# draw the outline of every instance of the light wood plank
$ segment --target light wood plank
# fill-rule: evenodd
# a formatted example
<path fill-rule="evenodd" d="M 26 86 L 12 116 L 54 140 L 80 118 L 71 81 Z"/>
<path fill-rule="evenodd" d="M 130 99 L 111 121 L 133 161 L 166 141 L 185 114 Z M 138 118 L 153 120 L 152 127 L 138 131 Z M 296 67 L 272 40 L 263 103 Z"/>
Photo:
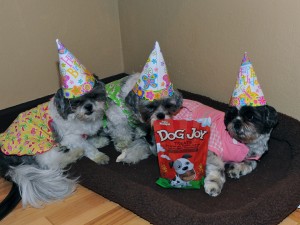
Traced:
<path fill-rule="evenodd" d="M 22 208 L 21 204 L 1 222 L 1 225 L 54 225 L 80 225 L 84 224 L 89 225 L 146 225 L 150 224 L 149 222 L 140 217 L 117 204 L 95 193 L 80 185 L 79 184 L 76 192 L 71 196 L 61 201 L 55 202 L 39 209 L 28 207 Z M 279 224 L 282 225 L 300 225 L 300 209 L 297 209 Z M 0 177 L 0 201 L 7 195 L 11 187 L 11 184 Z"/>
<path fill-rule="evenodd" d="M 50 222 L 47 218 L 43 217 L 36 219 L 33 221 L 27 224 L 28 225 L 54 225 L 51 223 Z"/>
<path fill-rule="evenodd" d="M 296 210 L 281 222 L 280 225 L 300 225 L 300 209 L 298 209 Z"/>

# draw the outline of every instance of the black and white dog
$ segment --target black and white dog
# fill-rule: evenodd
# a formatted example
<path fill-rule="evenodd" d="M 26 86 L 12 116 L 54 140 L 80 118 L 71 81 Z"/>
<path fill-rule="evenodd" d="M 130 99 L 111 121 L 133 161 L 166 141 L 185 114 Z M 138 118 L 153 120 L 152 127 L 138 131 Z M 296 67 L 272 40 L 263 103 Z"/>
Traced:
<path fill-rule="evenodd" d="M 257 166 L 257 158 L 260 158 L 268 149 L 268 143 L 270 136 L 272 130 L 278 122 L 276 110 L 272 107 L 267 105 L 259 106 L 254 107 L 250 106 L 243 106 L 239 109 L 235 107 L 231 107 L 226 111 L 224 120 L 226 128 L 231 137 L 244 144 L 250 149 L 245 160 L 241 162 L 230 162 L 227 172 L 229 177 L 237 179 L 252 172 Z M 207 161 L 205 184 L 205 192 L 212 196 L 217 196 L 220 194 L 226 179 L 225 176 L 225 162 L 218 156 L 209 150 Z"/>
<path fill-rule="evenodd" d="M 188 154 L 184 154 L 181 158 L 177 159 L 173 162 L 173 161 L 169 163 L 171 168 L 174 168 L 176 175 L 171 181 L 171 186 L 179 188 L 190 186 L 192 186 L 189 182 L 195 178 L 194 164 L 187 158 L 191 158 L 192 156 Z"/>
<path fill-rule="evenodd" d="M 132 90 L 140 76 L 140 73 L 136 73 L 122 79 L 120 83 L 121 89 L 119 96 L 124 102 L 125 107 L 120 107 L 113 101 L 108 98 L 108 108 L 106 111 L 108 122 L 108 131 L 117 150 L 121 152 L 116 161 L 118 162 L 131 163 L 136 163 L 148 157 L 151 153 L 156 155 L 156 148 L 151 126 L 154 121 L 158 119 L 166 119 L 170 118 L 181 108 L 182 102 L 182 96 L 178 91 L 174 89 L 174 93 L 171 97 L 167 97 L 157 100 L 149 101 L 138 97 Z M 130 113 L 129 117 L 123 113 L 124 109 Z"/>
<path fill-rule="evenodd" d="M 65 168 L 83 156 L 87 157 L 99 164 L 107 164 L 110 158 L 96 149 L 109 143 L 106 137 L 99 138 L 94 137 L 102 130 L 102 120 L 106 99 L 105 88 L 103 83 L 95 76 L 95 84 L 92 90 L 82 96 L 72 99 L 68 99 L 64 97 L 62 89 L 59 89 L 55 95 L 50 101 L 48 106 L 49 114 L 53 120 L 51 127 L 57 145 L 44 153 L 31 156 L 26 155 L 22 156 L 12 155 L 7 155 L 0 151 L 0 175 L 13 182 L 13 186 L 9 194 L 0 206 L 0 219 L 4 218 L 18 203 L 22 199 L 23 206 L 30 205 L 34 207 L 39 207 L 43 204 L 62 199 L 71 194 L 74 190 L 76 186 L 76 179 L 67 177 Z"/>

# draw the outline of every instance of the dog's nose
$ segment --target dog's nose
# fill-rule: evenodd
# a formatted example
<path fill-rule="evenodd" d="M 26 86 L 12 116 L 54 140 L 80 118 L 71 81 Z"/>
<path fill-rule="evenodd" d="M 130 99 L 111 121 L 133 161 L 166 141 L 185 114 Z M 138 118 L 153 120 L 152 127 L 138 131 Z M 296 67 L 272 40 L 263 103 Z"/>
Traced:
<path fill-rule="evenodd" d="M 163 113 L 159 113 L 156 115 L 158 119 L 164 119 L 165 118 L 165 114 Z"/>
<path fill-rule="evenodd" d="M 90 104 L 86 104 L 84 107 L 84 109 L 85 109 L 89 112 L 91 112 L 93 109 L 93 105 L 89 103 Z"/>
<path fill-rule="evenodd" d="M 234 129 L 236 130 L 240 130 L 241 126 L 242 126 L 242 122 L 240 120 L 236 120 L 234 124 Z"/>

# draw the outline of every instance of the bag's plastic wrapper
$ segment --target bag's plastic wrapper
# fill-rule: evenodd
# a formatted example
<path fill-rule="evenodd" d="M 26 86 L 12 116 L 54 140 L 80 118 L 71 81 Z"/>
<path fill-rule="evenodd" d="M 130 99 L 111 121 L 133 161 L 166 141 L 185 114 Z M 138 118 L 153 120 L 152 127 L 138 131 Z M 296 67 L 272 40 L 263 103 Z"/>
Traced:
<path fill-rule="evenodd" d="M 165 120 L 158 120 L 154 122 L 154 132 L 157 148 L 157 152 L 160 171 L 160 178 L 155 182 L 159 185 L 165 188 L 199 189 L 203 185 L 208 148 L 208 142 L 210 134 L 210 118 L 202 118 L 196 121 L 194 120 L 173 120 L 169 119 Z"/>

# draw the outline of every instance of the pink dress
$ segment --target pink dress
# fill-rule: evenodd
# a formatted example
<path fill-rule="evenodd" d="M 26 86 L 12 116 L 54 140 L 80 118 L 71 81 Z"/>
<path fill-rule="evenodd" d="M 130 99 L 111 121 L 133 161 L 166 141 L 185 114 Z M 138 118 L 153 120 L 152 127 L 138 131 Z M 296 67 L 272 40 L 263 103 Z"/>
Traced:
<path fill-rule="evenodd" d="M 249 150 L 247 146 L 237 141 L 230 136 L 227 131 L 224 123 L 224 119 L 225 113 L 205 105 L 199 102 L 194 101 L 186 99 L 184 99 L 183 104 L 183 108 L 179 112 L 173 119 L 178 120 L 195 120 L 203 118 L 211 118 L 211 133 L 208 145 L 208 150 L 212 151 L 218 155 L 225 162 L 239 162 L 243 161 L 246 157 Z"/>

